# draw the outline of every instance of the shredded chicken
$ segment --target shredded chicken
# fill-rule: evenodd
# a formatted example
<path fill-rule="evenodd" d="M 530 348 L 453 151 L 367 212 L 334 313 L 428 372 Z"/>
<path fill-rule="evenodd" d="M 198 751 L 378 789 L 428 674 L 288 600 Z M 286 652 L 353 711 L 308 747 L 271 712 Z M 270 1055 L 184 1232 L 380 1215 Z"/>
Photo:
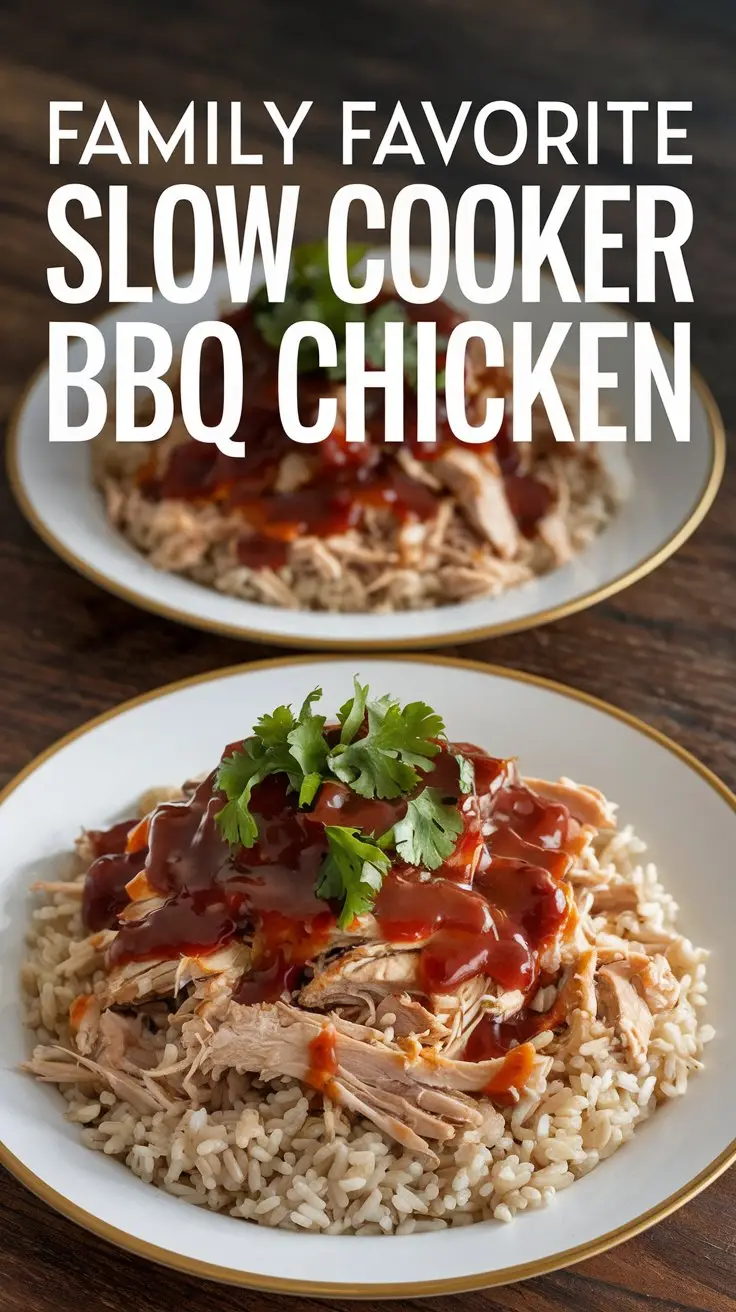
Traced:
<path fill-rule="evenodd" d="M 358 947 L 334 959 L 325 969 L 317 970 L 313 978 L 299 993 L 299 1004 L 307 1008 L 327 1009 L 342 1005 L 360 1005 L 366 996 L 379 1000 L 387 995 L 410 990 L 419 984 L 419 956 L 417 951 L 400 951 L 383 942 Z"/>
<path fill-rule="evenodd" d="M 600 962 L 609 963 L 623 958 L 637 963 L 646 962 L 650 957 L 671 946 L 675 936 L 664 931 L 658 934 L 642 931 L 637 939 L 627 939 L 602 929 L 596 936 L 596 944 Z"/>
<path fill-rule="evenodd" d="M 644 999 L 652 1012 L 656 1013 L 672 1009 L 677 1004 L 680 987 L 666 958 L 660 954 L 655 954 L 644 966 L 640 967 L 636 974 L 641 983 Z"/>
<path fill-rule="evenodd" d="M 637 910 L 639 899 L 638 891 L 633 884 L 621 881 L 595 890 L 591 909 L 593 914 L 617 915 L 624 912 Z"/>
<path fill-rule="evenodd" d="M 610 961 L 605 968 L 607 972 L 631 983 L 653 1014 L 672 1009 L 676 1004 L 679 993 L 679 985 L 666 958 L 658 953 L 651 957 L 640 952 L 632 952 L 627 957 Z"/>
<path fill-rule="evenodd" d="M 274 491 L 278 493 L 288 493 L 293 492 L 308 483 L 312 473 L 312 467 L 307 457 L 296 451 L 285 456 L 281 459 L 277 473 Z"/>
<path fill-rule="evenodd" d="M 641 1065 L 646 1059 L 646 1054 L 653 1027 L 653 1016 L 646 1003 L 622 970 L 617 969 L 617 962 L 601 966 L 596 976 L 596 987 L 599 1010 L 606 1022 L 614 1028 L 629 1051 L 634 1064 Z"/>
<path fill-rule="evenodd" d="M 110 920 L 119 926 L 76 941 L 73 959 L 89 969 L 54 1044 L 42 1044 L 26 1067 L 42 1079 L 64 1084 L 79 1081 L 103 1087 L 146 1114 L 196 1100 L 203 1079 L 216 1083 L 227 1072 L 264 1079 L 291 1078 L 371 1123 L 432 1165 L 439 1163 L 436 1148 L 493 1117 L 486 1100 L 516 1101 L 518 1115 L 527 1115 L 570 1036 L 578 1040 L 585 1027 L 612 1027 L 634 1067 L 644 1063 L 656 1015 L 676 1006 L 680 986 L 661 947 L 671 942 L 666 931 L 641 931 L 641 942 L 616 915 L 638 911 L 638 884 L 592 866 L 587 883 L 580 860 L 598 831 L 615 825 L 615 810 L 597 790 L 568 780 L 520 779 L 515 761 L 490 759 L 491 768 L 479 794 L 460 791 L 463 839 L 433 873 L 416 865 L 384 874 L 383 898 L 393 877 L 410 910 L 392 921 L 384 901 L 339 929 L 331 907 L 323 933 L 313 939 L 310 926 L 278 914 L 299 941 L 247 911 L 236 935 L 211 952 L 181 951 L 157 958 L 113 960 L 129 934 L 132 943 L 167 902 L 150 881 L 148 864 L 125 885 L 129 904 Z M 203 816 L 210 816 L 214 775 L 188 787 L 187 804 L 156 813 L 131 842 L 146 841 L 152 854 L 161 826 L 189 816 L 192 829 L 181 829 L 209 876 L 212 850 L 232 865 L 234 882 L 251 878 L 220 835 L 207 844 Z M 559 838 L 557 811 L 550 831 L 536 828 L 540 809 L 524 784 L 540 797 L 568 807 L 572 821 Z M 529 897 L 551 917 L 556 930 L 526 937 Z M 503 916 L 528 954 L 523 967 L 508 969 Z M 549 872 L 527 860 L 537 847 L 561 846 Z M 476 780 L 483 778 L 483 761 L 470 744 L 459 743 L 447 750 L 476 760 Z M 78 895 L 84 884 L 79 880 L 49 885 L 54 896 Z M 445 987 L 430 987 L 433 960 L 448 969 Z M 542 1030 L 555 1033 L 555 1058 L 543 1055 Z M 609 917 L 621 934 L 600 930 L 590 914 Z M 171 864 L 187 858 L 189 848 L 171 843 Z M 222 883 L 213 881 L 214 907 L 222 913 Z M 471 1061 L 464 1054 L 500 1051 L 507 1055 Z M 459 934 L 462 972 L 453 958 L 458 942 L 441 937 Z M 425 913 L 413 922 L 415 904 L 427 893 Z M 236 998 L 271 997 L 281 989 L 279 1000 L 247 1003 Z M 55 967 L 60 979 L 68 967 L 64 960 Z M 505 989 L 497 975 L 520 986 Z"/>
<path fill-rule="evenodd" d="M 491 449 L 484 452 L 482 457 L 470 450 L 454 448 L 433 462 L 433 473 L 451 489 L 472 525 L 481 536 L 489 542 L 500 557 L 505 560 L 513 559 L 517 552 L 519 543 L 519 531 L 509 505 L 504 484 L 495 454 Z"/>
<path fill-rule="evenodd" d="M 78 1084 L 87 1081 L 103 1088 L 108 1088 L 122 1101 L 126 1102 L 144 1114 L 168 1109 L 172 1103 L 156 1085 L 149 1089 L 141 1078 L 103 1065 L 78 1053 L 71 1052 L 58 1045 L 36 1048 L 32 1059 L 22 1064 L 21 1069 L 26 1070 L 42 1081 L 57 1084 Z"/>
<path fill-rule="evenodd" d="M 250 965 L 251 957 L 250 945 L 244 941 L 229 946 L 214 953 L 156 960 L 130 961 L 111 970 L 98 992 L 99 1004 L 104 1007 L 139 1004 L 152 998 L 172 996 L 188 983 L 213 976 L 223 976 L 233 987 Z"/>
<path fill-rule="evenodd" d="M 454 1057 L 463 1051 L 473 1031 L 484 1016 L 488 1015 L 497 1021 L 502 1021 L 518 1013 L 525 1003 L 525 994 L 520 990 L 503 990 L 493 981 L 480 975 L 463 982 L 453 993 L 432 995 L 432 1006 L 437 1016 L 443 1023 L 447 1032 L 440 1045 L 440 1049 L 445 1055 Z"/>
<path fill-rule="evenodd" d="M 437 1015 L 424 1004 L 426 998 L 418 980 L 418 953 L 414 951 L 400 951 L 385 943 L 375 943 L 354 948 L 328 960 L 314 962 L 314 977 L 300 990 L 298 1004 L 308 1009 L 333 1010 L 351 1020 L 389 1027 L 396 1036 L 421 1035 L 426 1041 L 435 1041 L 444 1037 L 448 1031 Z M 414 990 L 419 996 L 411 996 Z"/>
<path fill-rule="evenodd" d="M 110 1089 L 117 1097 L 144 1113 L 166 1110 L 177 1100 L 177 1096 L 155 1072 L 157 1056 L 154 1043 L 144 1028 L 142 1016 L 123 1015 L 111 1010 L 100 1011 L 95 1001 L 85 1007 L 76 1038 L 76 1048 L 67 1048 L 61 1045 L 39 1045 L 23 1068 L 43 1080 L 60 1084 L 90 1081 L 101 1087 Z"/>
<path fill-rule="evenodd" d="M 392 1032 L 396 1038 L 405 1038 L 415 1034 L 427 1043 L 444 1040 L 447 1033 L 446 1027 L 438 1016 L 421 1002 L 407 993 L 396 994 L 391 992 L 375 1008 L 374 1023 Z"/>
<path fill-rule="evenodd" d="M 600 791 L 590 786 L 577 784 L 565 777 L 552 781 L 525 776 L 524 782 L 540 796 L 550 801 L 563 804 L 568 807 L 573 818 L 583 825 L 589 825 L 599 829 L 615 828 L 616 822 L 615 809 Z"/>
<path fill-rule="evenodd" d="M 328 538 L 302 532 L 286 545 L 283 562 L 273 566 L 243 565 L 242 540 L 260 532 L 259 518 L 235 497 L 236 510 L 220 495 L 190 499 L 150 494 L 189 438 L 178 411 L 166 436 L 157 443 L 117 443 L 113 421 L 101 435 L 92 452 L 93 479 L 104 497 L 108 518 L 157 568 L 184 575 L 227 595 L 287 609 L 369 613 L 427 608 L 500 594 L 565 563 L 596 537 L 627 493 L 627 483 L 591 445 L 556 444 L 543 403 L 534 406 L 532 441 L 516 444 L 512 470 L 502 468 L 494 446 L 467 446 L 441 438 L 433 459 L 417 459 L 407 443 L 378 447 L 381 405 L 373 401 L 369 438 L 379 468 L 391 481 L 394 471 L 421 492 L 434 493 L 437 508 L 406 524 L 389 506 L 361 508 L 358 525 Z M 288 450 L 285 438 L 283 455 L 278 447 L 272 470 L 258 470 L 258 493 L 266 509 L 270 499 L 288 497 L 306 488 L 321 488 L 327 501 L 333 469 L 345 473 L 339 462 L 325 470 L 325 456 L 316 448 Z M 470 423 L 481 421 L 488 397 L 512 400 L 512 379 L 508 370 L 485 368 L 481 344 L 471 338 L 466 356 L 465 393 Z M 579 379 L 563 366 L 555 371 L 559 394 L 574 431 L 579 431 Z M 324 380 L 322 387 L 337 403 L 331 446 L 338 453 L 346 431 L 346 386 Z M 532 512 L 524 512 L 525 487 L 532 490 Z M 245 373 L 253 369 L 253 357 L 244 351 Z M 302 398 L 308 408 L 314 404 L 312 394 Z M 176 369 L 169 380 L 176 391 Z"/>
<path fill-rule="evenodd" d="M 406 447 L 402 445 L 397 449 L 396 458 L 404 473 L 415 481 L 435 491 L 439 491 L 442 485 L 440 481 L 432 472 L 431 464 L 416 459 Z"/>
<path fill-rule="evenodd" d="M 596 1015 L 597 1003 L 595 988 L 595 974 L 597 962 L 597 954 L 595 946 L 582 953 L 575 964 L 564 972 L 558 995 L 559 1010 L 555 1006 L 555 1014 L 561 1014 L 560 1018 L 564 1019 L 573 1011 L 580 1010 L 592 1016 Z"/>
<path fill-rule="evenodd" d="M 380 1031 L 334 1017 L 330 1020 L 285 1004 L 245 1006 L 232 1002 L 214 1027 L 211 1011 L 190 1021 L 182 1030 L 182 1039 L 196 1066 L 217 1079 L 227 1070 L 287 1075 L 315 1085 L 334 1101 L 360 1111 L 388 1134 L 432 1161 L 437 1159 L 425 1138 L 444 1140 L 454 1137 L 456 1125 L 477 1126 L 482 1118 L 476 1103 L 465 1095 L 487 1091 L 500 1076 L 506 1058 L 470 1063 L 445 1057 L 432 1048 L 409 1052 L 387 1043 Z M 315 1068 L 310 1046 L 329 1027 L 335 1055 L 334 1069 Z M 517 1091 L 542 1069 L 548 1069 L 551 1059 L 540 1057 L 529 1044 L 528 1071 Z M 421 1134 L 414 1127 L 417 1123 L 417 1112 L 423 1115 Z"/>
<path fill-rule="evenodd" d="M 571 560 L 575 553 L 574 546 L 565 516 L 558 509 L 545 516 L 537 526 L 537 534 L 539 538 L 550 550 L 556 566 L 561 566 Z"/>

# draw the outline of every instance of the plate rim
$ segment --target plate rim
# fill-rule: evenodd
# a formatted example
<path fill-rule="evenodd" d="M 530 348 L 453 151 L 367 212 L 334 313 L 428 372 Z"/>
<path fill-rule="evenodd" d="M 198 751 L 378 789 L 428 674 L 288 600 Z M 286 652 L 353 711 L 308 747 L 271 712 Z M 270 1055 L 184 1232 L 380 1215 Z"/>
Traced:
<path fill-rule="evenodd" d="M 598 1255 L 639 1234 L 676 1211 L 712 1183 L 736 1160 L 736 1138 L 695 1177 L 655 1206 L 618 1227 L 584 1243 L 540 1259 L 467 1276 L 374 1285 L 302 1280 L 247 1272 L 173 1252 L 123 1231 L 69 1200 L 33 1172 L 0 1141 L 0 1164 L 41 1200 L 72 1221 L 124 1251 L 131 1252 L 163 1266 L 217 1282 L 269 1292 L 324 1297 L 367 1299 L 413 1298 L 458 1293 L 504 1285 L 546 1274 Z M 412 655 L 396 654 L 389 658 L 401 662 L 460 668 L 539 687 L 592 707 L 653 740 L 684 763 L 723 799 L 736 815 L 736 792 L 688 750 L 639 717 L 588 692 L 538 674 L 473 659 L 433 654 Z M 308 653 L 242 662 L 181 678 L 130 698 L 89 719 L 41 751 L 0 790 L 0 808 L 30 775 L 72 742 L 127 711 L 189 687 L 259 670 L 345 660 L 343 654 Z"/>
<path fill-rule="evenodd" d="M 647 576 L 672 556 L 699 527 L 714 502 L 723 477 L 727 449 L 724 419 L 712 391 L 699 370 L 690 364 L 691 388 L 703 403 L 711 446 L 709 471 L 686 518 L 661 545 L 614 579 L 552 606 L 512 619 L 453 631 L 400 638 L 376 638 L 368 634 L 356 639 L 312 636 L 308 639 L 309 650 L 347 652 L 359 647 L 371 652 L 414 651 L 505 636 L 557 621 L 587 609 L 611 597 Z M 304 637 L 193 613 L 146 596 L 135 587 L 112 577 L 82 558 L 49 527 L 33 505 L 20 473 L 20 423 L 29 395 L 48 368 L 47 358 L 31 374 L 12 408 L 7 427 L 5 464 L 11 491 L 25 519 L 45 544 L 74 571 L 105 591 L 149 613 L 203 631 L 230 638 L 303 650 L 305 643 Z M 637 317 L 614 304 L 601 303 L 607 311 L 627 323 L 637 323 Z M 673 354 L 674 346 L 666 335 L 653 328 L 653 334 L 659 346 Z M 90 322 L 98 324 L 114 311 L 112 304 Z"/>

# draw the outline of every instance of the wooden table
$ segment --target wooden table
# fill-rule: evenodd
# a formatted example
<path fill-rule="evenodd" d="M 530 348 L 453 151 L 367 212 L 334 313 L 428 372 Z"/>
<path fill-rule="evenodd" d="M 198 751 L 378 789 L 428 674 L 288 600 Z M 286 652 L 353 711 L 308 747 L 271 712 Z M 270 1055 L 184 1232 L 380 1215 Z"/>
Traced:
<path fill-rule="evenodd" d="M 691 99 L 696 103 L 690 140 L 695 163 L 666 177 L 690 189 L 697 217 L 687 256 L 693 287 L 693 354 L 733 428 L 736 418 L 736 382 L 731 325 L 736 308 L 736 255 L 733 244 L 736 17 L 729 1 L 664 3 L 521 0 L 501 6 L 476 0 L 354 1 L 339 7 L 299 0 L 223 0 L 215 6 L 128 0 L 53 6 L 41 0 L 5 0 L 0 6 L 0 210 L 0 415 L 4 424 L 26 376 L 45 355 L 48 318 L 61 314 L 46 291 L 45 268 L 59 259 L 45 224 L 46 201 L 54 185 L 80 178 L 102 188 L 116 181 L 130 184 L 131 278 L 146 281 L 151 275 L 150 219 L 156 191 L 186 174 L 179 165 L 122 168 L 104 157 L 87 169 L 48 166 L 47 100 L 83 100 L 95 112 L 105 96 L 133 141 L 138 97 L 170 127 L 190 99 L 243 99 L 250 149 L 264 149 L 266 164 L 251 181 L 302 183 L 300 236 L 320 236 L 332 192 L 348 178 L 339 164 L 339 100 L 376 100 L 383 111 L 400 97 L 408 109 L 431 97 L 443 122 L 451 120 L 460 100 L 511 99 L 529 110 L 538 99 Z M 736 781 L 736 598 L 734 594 L 736 474 L 731 468 L 713 511 L 692 540 L 653 576 L 601 606 L 551 627 L 463 649 L 463 654 L 553 676 L 606 698 L 649 721 L 693 751 L 733 786 Z M 268 650 L 177 627 L 108 596 L 71 572 L 33 536 L 3 484 L 0 494 L 0 784 L 58 736 L 120 700 L 172 679 L 268 654 Z M 464 1307 L 518 1309 L 723 1310 L 736 1307 L 735 1171 L 672 1217 L 633 1241 L 580 1266 L 506 1289 L 463 1296 Z M 276 1312 L 276 1297 L 208 1285 L 129 1257 L 74 1227 L 5 1176 L 0 1197 L 0 1308 L 28 1312 L 137 1308 L 139 1312 L 247 1308 Z M 293 112 L 302 97 L 316 101 L 293 171 L 281 168 L 261 102 L 273 98 Z M 444 187 L 451 198 L 485 176 L 465 144 L 448 170 L 432 155 L 421 177 Z M 630 171 L 620 167 L 616 132 L 603 133 L 598 180 L 649 181 L 658 177 L 649 152 Z M 398 165 L 378 171 L 356 165 L 349 179 L 377 182 L 389 197 L 413 175 Z M 540 181 L 535 164 L 522 161 L 500 177 L 517 199 L 520 183 Z M 613 271 L 625 282 L 634 268 L 630 216 Z M 237 179 L 229 166 L 205 171 L 195 165 L 185 177 L 207 186 Z M 548 185 L 593 179 L 592 170 L 549 167 Z M 664 300 L 641 311 L 667 333 L 673 308 Z M 579 228 L 568 246 L 576 274 L 581 274 Z M 444 1298 L 435 1306 L 458 1307 L 460 1299 Z M 190 259 L 183 240 L 180 267 Z"/>

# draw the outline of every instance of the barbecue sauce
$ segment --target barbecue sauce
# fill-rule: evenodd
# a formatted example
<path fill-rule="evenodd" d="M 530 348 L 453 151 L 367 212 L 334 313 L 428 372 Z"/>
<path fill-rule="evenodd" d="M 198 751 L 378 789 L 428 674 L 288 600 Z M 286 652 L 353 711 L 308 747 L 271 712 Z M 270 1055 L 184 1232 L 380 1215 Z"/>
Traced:
<path fill-rule="evenodd" d="M 338 908 L 317 897 L 315 889 L 327 847 L 324 825 L 338 823 L 378 836 L 395 824 L 406 811 L 407 801 L 363 800 L 341 783 L 323 783 L 311 811 L 299 811 L 285 775 L 270 776 L 254 788 L 251 802 L 259 837 L 253 848 L 229 847 L 215 820 L 226 799 L 215 789 L 215 771 L 183 801 L 159 804 L 145 826 L 131 820 L 95 837 L 95 850 L 102 852 L 87 871 L 83 912 L 89 929 L 118 928 L 108 954 L 108 964 L 206 954 L 246 935 L 252 943 L 253 964 L 235 992 L 236 1001 L 251 1003 L 276 1000 L 301 986 L 304 966 L 332 943 Z M 444 747 L 418 787 L 435 786 L 447 802 L 457 804 L 464 824 L 452 854 L 438 870 L 428 873 L 397 859 L 384 879 L 373 909 L 379 937 L 387 941 L 419 947 L 420 978 L 427 993 L 449 991 L 476 974 L 486 974 L 505 988 L 530 996 L 539 982 L 541 957 L 565 925 L 570 910 L 565 879 L 578 829 L 564 806 L 543 800 L 518 780 L 513 762 L 493 758 L 467 743 Z M 464 1056 L 473 1061 L 520 1048 L 553 1018 L 523 1009 L 509 1021 L 499 1023 L 486 1016 L 472 1033 Z M 461 797 L 456 752 L 462 752 L 474 765 L 475 793 Z M 125 885 L 138 876 L 129 894 L 152 900 L 131 904 Z M 127 918 L 140 905 L 139 919 Z"/>
<path fill-rule="evenodd" d="M 85 837 L 88 844 L 94 852 L 95 857 L 125 852 L 128 835 L 139 823 L 137 819 L 124 819 L 106 830 L 92 830 L 86 831 Z"/>
<path fill-rule="evenodd" d="M 336 1037 L 334 1026 L 328 1023 L 320 1031 L 308 1044 L 309 1065 L 305 1078 L 306 1083 L 329 1096 L 331 1084 L 338 1072 Z"/>
<path fill-rule="evenodd" d="M 553 1029 L 560 1025 L 564 1018 L 553 1009 L 552 1013 L 541 1013 L 525 1007 L 507 1020 L 496 1020 L 490 1015 L 484 1016 L 472 1032 L 463 1053 L 464 1059 L 471 1061 L 480 1061 L 500 1056 L 510 1051 L 517 1052 L 517 1045 L 525 1045 L 537 1034 L 547 1029 Z"/>
<path fill-rule="evenodd" d="M 399 524 L 424 521 L 435 516 L 442 495 L 401 471 L 393 448 L 385 443 L 384 403 L 378 394 L 368 398 L 365 441 L 348 444 L 340 415 L 332 432 L 318 447 L 296 447 L 282 430 L 278 406 L 278 351 L 265 342 L 255 325 L 250 305 L 235 309 L 225 320 L 236 331 L 240 342 L 246 386 L 239 425 L 231 440 L 245 444 L 243 456 L 226 456 L 212 444 L 188 440 L 175 445 L 161 471 L 154 460 L 145 465 L 139 477 L 142 493 L 151 500 L 182 499 L 201 505 L 214 504 L 225 514 L 240 514 L 245 528 L 236 546 L 239 562 L 252 568 L 280 568 L 287 561 L 289 544 L 303 536 L 329 537 L 359 526 L 370 508 L 388 511 Z M 494 444 L 513 513 L 523 534 L 530 537 L 554 500 L 549 487 L 530 476 L 518 474 L 518 456 L 506 417 Z M 437 398 L 437 441 L 420 444 L 417 435 L 417 397 L 407 383 L 404 395 L 404 448 L 419 462 L 431 462 L 456 443 L 441 394 Z M 215 424 L 222 418 L 224 375 L 220 345 L 211 338 L 202 352 L 200 392 L 203 423 Z M 434 320 L 441 342 L 464 317 L 441 300 L 422 308 L 401 304 L 408 321 Z M 300 375 L 298 402 L 302 422 L 311 424 L 326 385 L 322 372 Z M 294 490 L 279 490 L 276 480 L 283 457 L 300 459 L 305 477 Z M 444 368 L 444 347 L 438 347 L 437 370 Z"/>
<path fill-rule="evenodd" d="M 106 830 L 91 830 L 86 832 L 86 838 L 96 857 L 90 866 L 85 883 L 82 908 L 84 923 L 90 931 L 97 932 L 107 928 L 116 928 L 118 916 L 128 904 L 129 900 L 125 887 L 144 866 L 146 854 L 145 850 L 128 853 L 127 848 L 128 835 L 135 830 L 139 822 L 135 819 L 126 819 Z"/>
<path fill-rule="evenodd" d="M 498 761 L 463 743 L 462 750 L 473 761 L 479 798 L 490 797 L 485 820 L 478 815 L 476 802 L 464 803 L 464 830 L 451 857 L 427 879 L 425 872 L 396 863 L 380 889 L 374 909 L 385 940 L 421 944 L 420 976 L 428 992 L 451 991 L 476 974 L 487 974 L 506 989 L 529 993 L 538 978 L 540 956 L 567 920 L 568 900 L 562 880 L 571 862 L 563 847 L 572 833 L 567 809 L 540 800 L 524 785 L 515 781 L 509 762 Z M 458 798 L 456 759 L 445 752 L 438 760 L 445 795 Z"/>
<path fill-rule="evenodd" d="M 499 1101 L 505 1100 L 504 1096 L 524 1088 L 533 1069 L 535 1053 L 532 1043 L 524 1042 L 506 1053 L 503 1065 L 487 1084 L 483 1091 L 485 1095 Z"/>
<path fill-rule="evenodd" d="M 186 801 L 162 803 L 151 815 L 148 847 L 113 859 L 144 869 L 151 895 L 161 900 L 140 920 L 123 919 L 108 955 L 109 964 L 212 952 L 254 927 L 254 968 L 248 981 L 241 986 L 240 1001 L 271 1001 L 293 986 L 301 966 L 325 946 L 336 918 L 328 905 L 313 892 L 327 847 L 322 827 L 315 826 L 306 812 L 298 812 L 284 776 L 271 776 L 254 788 L 251 805 L 258 827 L 258 841 L 251 849 L 229 847 L 215 821 L 226 799 L 214 789 L 214 771 Z M 93 904 L 101 874 L 99 860 L 88 872 L 89 901 Z"/>

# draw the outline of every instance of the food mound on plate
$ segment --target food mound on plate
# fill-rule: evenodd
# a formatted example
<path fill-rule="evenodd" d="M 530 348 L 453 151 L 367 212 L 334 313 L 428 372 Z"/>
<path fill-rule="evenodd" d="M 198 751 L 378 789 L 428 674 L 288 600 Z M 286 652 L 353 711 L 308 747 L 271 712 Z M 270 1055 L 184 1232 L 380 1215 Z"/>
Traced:
<path fill-rule="evenodd" d="M 604 464 L 599 444 L 556 443 L 541 403 L 534 411 L 531 443 L 511 441 L 511 374 L 505 368 L 487 368 L 483 343 L 473 338 L 466 356 L 465 387 L 468 422 L 481 423 L 488 398 L 506 398 L 504 424 L 492 444 L 465 445 L 450 432 L 442 387 L 448 334 L 466 317 L 443 301 L 419 307 L 403 302 L 389 283 L 369 306 L 348 306 L 337 300 L 329 282 L 324 246 L 297 249 L 285 303 L 269 304 L 263 291 L 224 320 L 236 330 L 242 349 L 244 400 L 235 441 L 244 443 L 244 456 L 223 455 L 215 445 L 190 439 L 178 409 L 168 436 L 155 443 L 115 443 L 114 425 L 95 442 L 92 465 L 112 523 L 160 569 L 189 577 L 226 594 L 286 608 L 351 612 L 392 611 L 429 607 L 497 594 L 567 562 L 606 525 L 623 491 Z M 326 322 L 343 343 L 347 316 L 364 318 L 366 366 L 384 368 L 384 328 L 389 321 L 404 323 L 404 441 L 386 442 L 383 392 L 367 390 L 365 441 L 346 441 L 344 347 L 333 369 L 318 368 L 315 342 L 305 343 L 299 357 L 298 405 L 302 423 L 312 423 L 320 397 L 336 399 L 336 419 L 332 434 L 315 446 L 299 445 L 286 436 L 280 423 L 278 400 L 278 347 L 288 324 L 307 318 Z M 417 322 L 434 321 L 437 334 L 437 441 L 420 443 L 417 434 Z M 221 345 L 211 338 L 202 355 L 201 390 L 203 422 L 216 425 L 223 414 L 224 371 Z M 574 433 L 579 432 L 577 375 L 561 371 L 556 381 Z"/>
<path fill-rule="evenodd" d="M 705 994 L 704 956 L 674 928 L 675 907 L 630 829 L 616 834 L 614 809 L 594 787 L 522 776 L 515 761 L 447 738 L 442 718 L 427 705 L 372 694 L 356 679 L 353 693 L 332 723 L 316 709 L 322 690 L 312 691 L 297 713 L 285 705 L 261 716 L 249 737 L 230 745 L 207 777 L 144 799 L 142 817 L 81 834 L 79 875 L 38 886 L 46 901 L 36 912 L 22 981 L 37 1045 L 25 1069 L 61 1088 L 86 1144 L 123 1160 L 136 1174 L 180 1197 L 266 1225 L 311 1231 L 376 1233 L 439 1228 L 538 1207 L 619 1148 L 662 1101 L 684 1092 L 711 1030 L 697 1019 Z"/>

